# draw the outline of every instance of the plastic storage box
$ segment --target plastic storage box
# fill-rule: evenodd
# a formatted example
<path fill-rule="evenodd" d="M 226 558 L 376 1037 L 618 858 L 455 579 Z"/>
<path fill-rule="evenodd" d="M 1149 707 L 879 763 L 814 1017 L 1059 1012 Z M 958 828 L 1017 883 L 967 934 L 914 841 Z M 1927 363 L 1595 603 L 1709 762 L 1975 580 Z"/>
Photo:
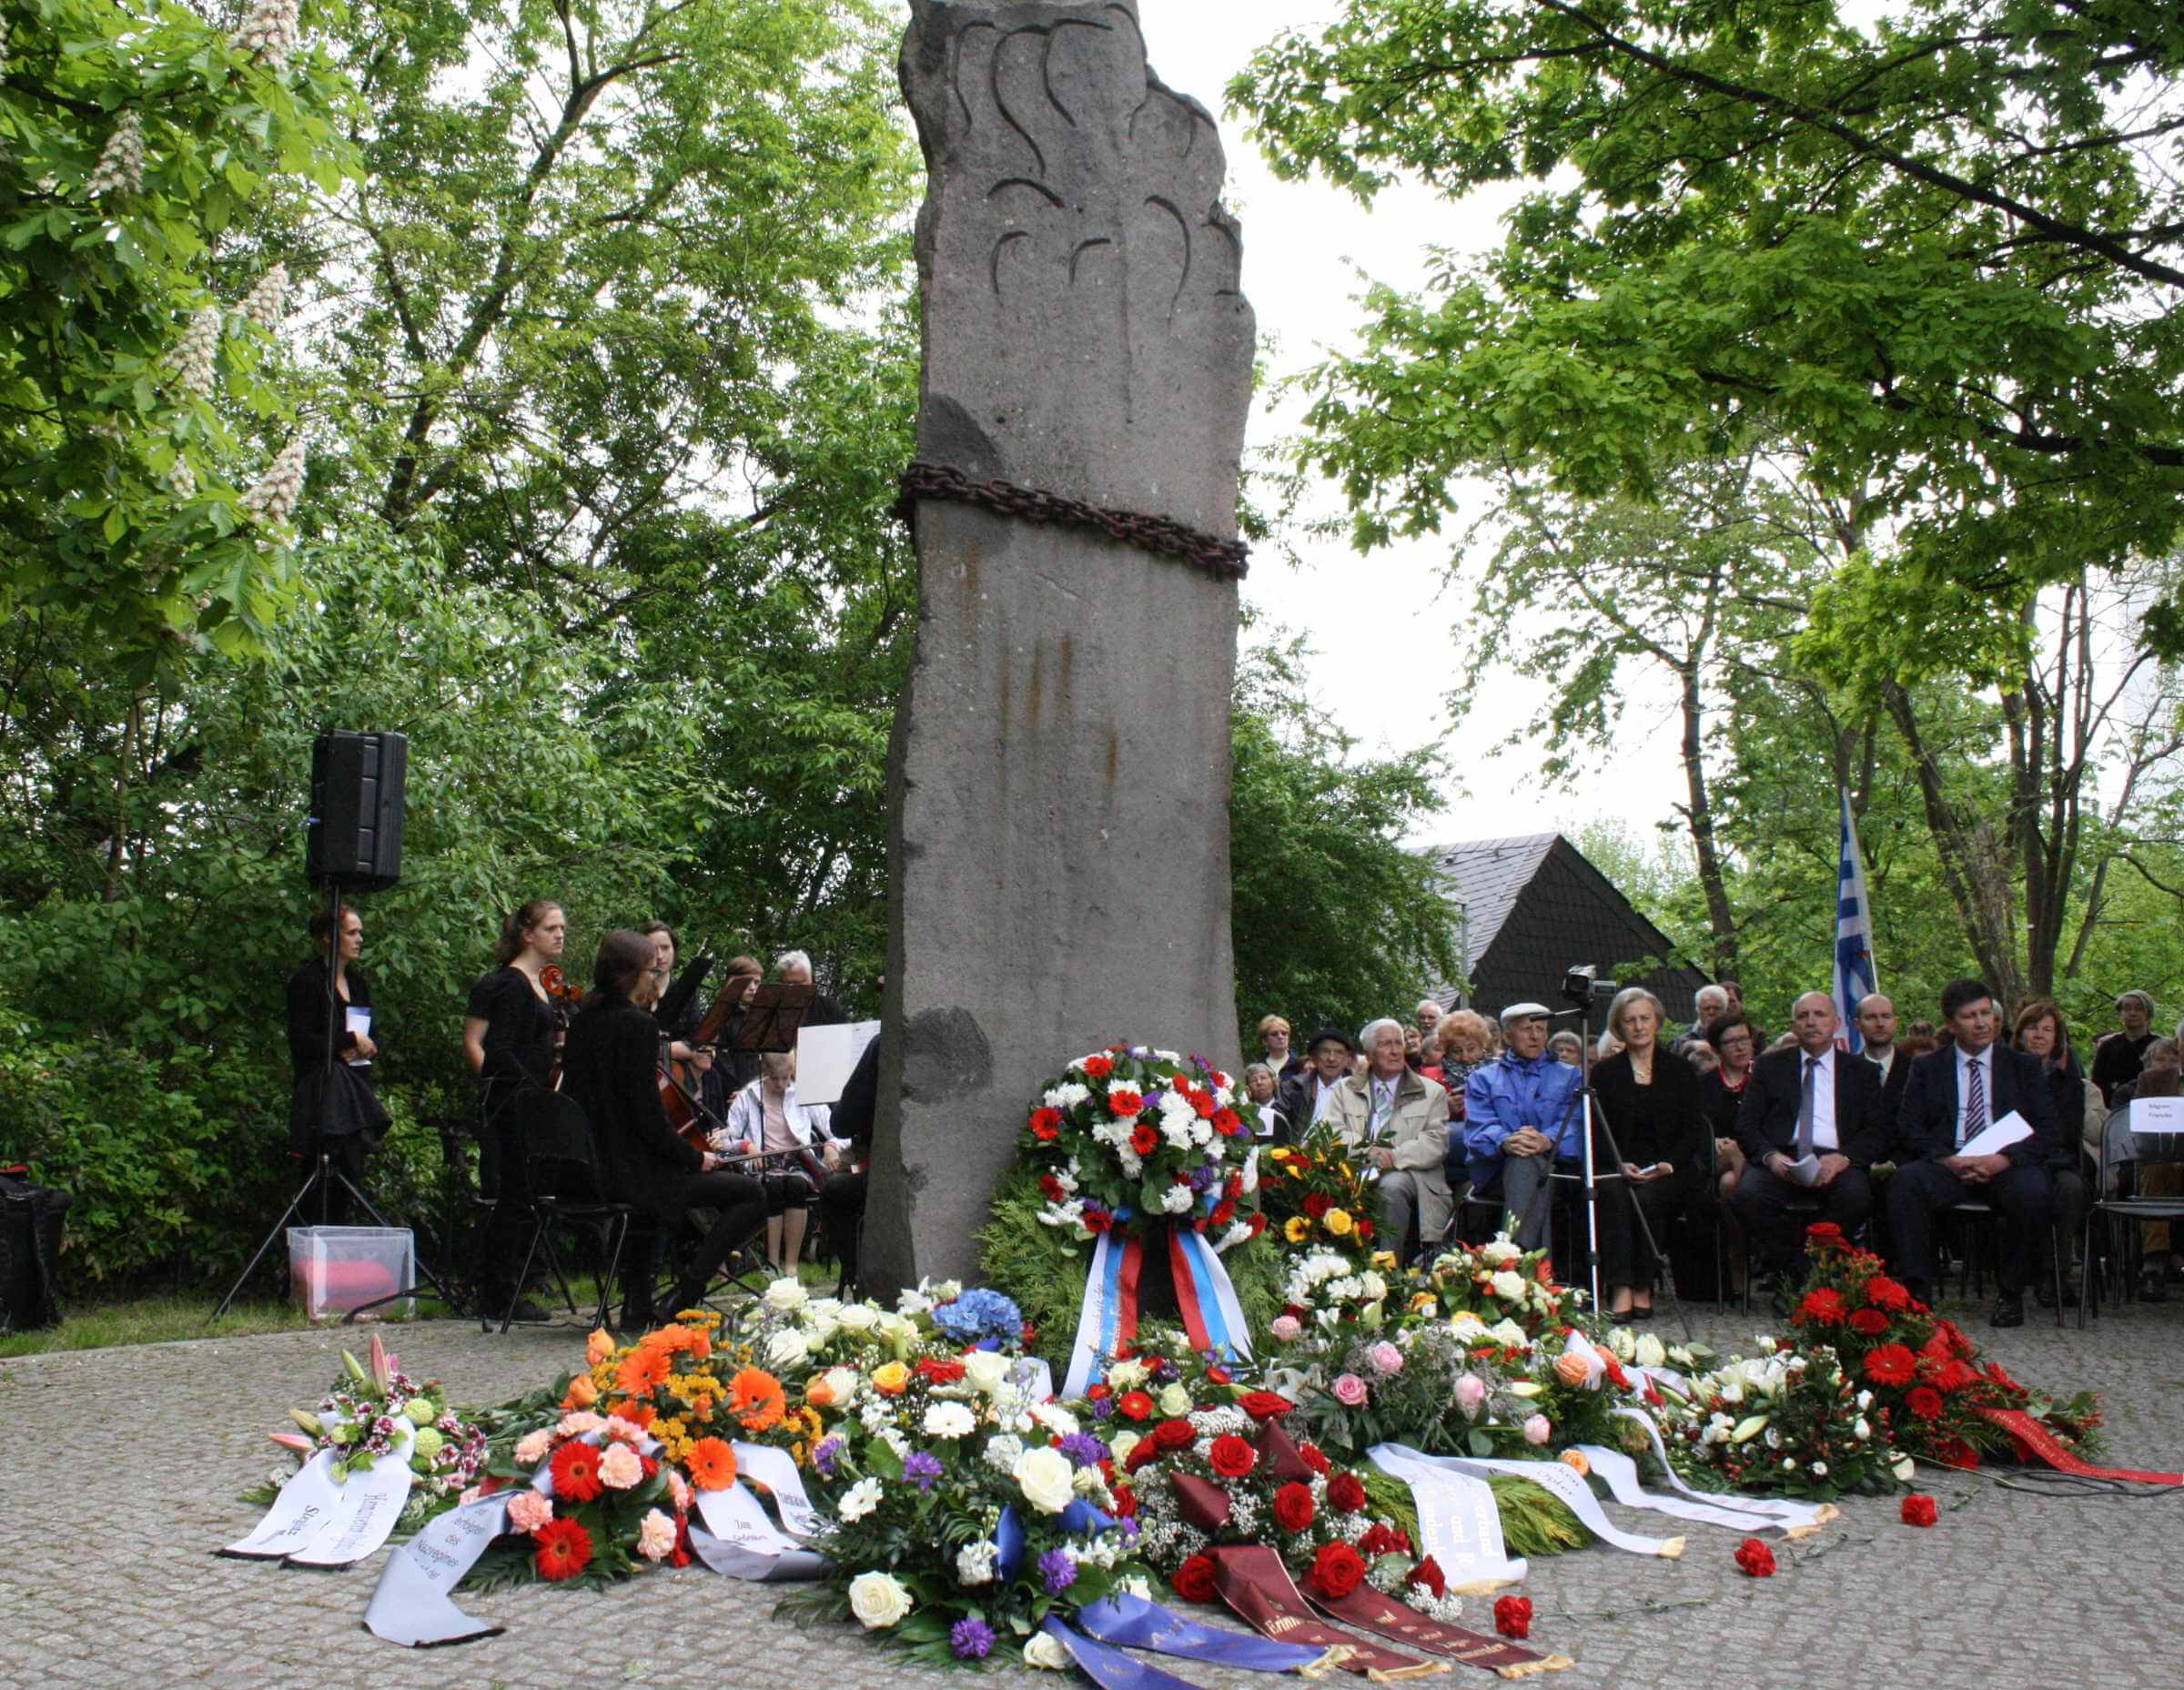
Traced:
<path fill-rule="evenodd" d="M 413 1240 L 410 1230 L 362 1227 L 292 1228 L 288 1232 L 292 1294 L 296 1302 L 312 1320 L 345 1313 L 410 1286 L 413 1281 Z M 410 1313 L 414 1300 L 404 1298 L 395 1302 L 379 1303 L 373 1313 Z"/>

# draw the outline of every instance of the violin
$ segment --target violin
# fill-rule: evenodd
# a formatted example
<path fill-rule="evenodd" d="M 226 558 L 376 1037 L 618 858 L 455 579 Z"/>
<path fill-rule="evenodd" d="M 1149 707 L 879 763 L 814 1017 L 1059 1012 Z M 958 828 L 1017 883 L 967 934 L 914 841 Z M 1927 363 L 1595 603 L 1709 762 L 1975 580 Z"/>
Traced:
<path fill-rule="evenodd" d="M 540 970 L 539 984 L 545 994 L 556 1025 L 555 1053 L 549 1078 L 549 1089 L 559 1090 L 561 1078 L 561 1041 L 583 997 L 582 988 L 568 980 L 559 964 L 548 964 Z"/>
<path fill-rule="evenodd" d="M 671 1128 L 700 1150 L 708 1149 L 710 1132 L 723 1127 L 719 1119 L 706 1119 L 696 1094 L 698 1076 L 693 1064 L 668 1057 L 666 1039 L 662 1039 L 659 1085 L 661 1101 Z M 754 982 L 750 976 L 731 976 L 722 986 L 691 1042 L 693 1049 L 712 1053 L 726 1022 Z"/>

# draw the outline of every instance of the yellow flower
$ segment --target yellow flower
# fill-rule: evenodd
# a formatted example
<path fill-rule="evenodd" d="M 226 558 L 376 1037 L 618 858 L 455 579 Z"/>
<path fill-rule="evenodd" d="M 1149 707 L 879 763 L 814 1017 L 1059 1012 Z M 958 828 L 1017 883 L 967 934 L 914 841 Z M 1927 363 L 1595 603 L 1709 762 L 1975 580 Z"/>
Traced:
<path fill-rule="evenodd" d="M 1370 1265 L 1384 1271 L 1393 1271 L 1398 1265 L 1397 1257 L 1393 1251 L 1374 1251 L 1370 1258 Z"/>
<path fill-rule="evenodd" d="M 1309 1236 L 1310 1225 L 1309 1219 L 1300 1214 L 1289 1218 L 1284 1225 L 1284 1235 L 1290 1243 L 1301 1243 Z"/>
<path fill-rule="evenodd" d="M 1329 1210 L 1323 1218 L 1322 1223 L 1330 1233 L 1339 1238 L 1349 1236 L 1354 1230 L 1355 1223 L 1347 1210 L 1339 1207 Z"/>
<path fill-rule="evenodd" d="M 905 1364 L 898 1361 L 887 1362 L 875 1371 L 871 1377 L 874 1387 L 884 1394 L 899 1395 L 905 1389 L 909 1376 L 909 1370 Z"/>

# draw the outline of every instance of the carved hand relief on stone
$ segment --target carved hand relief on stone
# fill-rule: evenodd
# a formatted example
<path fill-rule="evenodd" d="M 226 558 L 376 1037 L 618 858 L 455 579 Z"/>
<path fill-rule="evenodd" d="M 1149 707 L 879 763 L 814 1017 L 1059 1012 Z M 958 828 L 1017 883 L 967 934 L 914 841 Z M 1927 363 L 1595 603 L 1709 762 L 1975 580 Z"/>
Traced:
<path fill-rule="evenodd" d="M 1223 536 L 1235 532 L 1236 473 L 1249 393 L 1255 321 L 1239 290 L 1240 230 L 1218 202 L 1225 162 L 1215 124 L 1198 103 L 1168 89 L 1150 72 L 1134 5 L 964 6 L 919 0 L 901 67 L 933 178 L 918 234 L 927 306 L 920 459 L 1110 506 L 1153 511 Z"/>

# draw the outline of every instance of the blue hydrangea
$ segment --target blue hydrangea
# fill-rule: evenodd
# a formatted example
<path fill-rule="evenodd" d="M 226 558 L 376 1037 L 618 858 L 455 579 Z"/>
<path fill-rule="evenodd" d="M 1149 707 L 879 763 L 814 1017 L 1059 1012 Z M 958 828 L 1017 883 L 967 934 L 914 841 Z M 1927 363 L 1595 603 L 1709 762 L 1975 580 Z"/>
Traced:
<path fill-rule="evenodd" d="M 986 1338 L 1011 1339 L 1020 1336 L 1023 1321 L 1021 1311 L 1013 1300 L 990 1289 L 977 1288 L 966 1290 L 953 1302 L 937 1307 L 931 1315 L 937 1329 L 957 1341 L 969 1343 Z"/>

